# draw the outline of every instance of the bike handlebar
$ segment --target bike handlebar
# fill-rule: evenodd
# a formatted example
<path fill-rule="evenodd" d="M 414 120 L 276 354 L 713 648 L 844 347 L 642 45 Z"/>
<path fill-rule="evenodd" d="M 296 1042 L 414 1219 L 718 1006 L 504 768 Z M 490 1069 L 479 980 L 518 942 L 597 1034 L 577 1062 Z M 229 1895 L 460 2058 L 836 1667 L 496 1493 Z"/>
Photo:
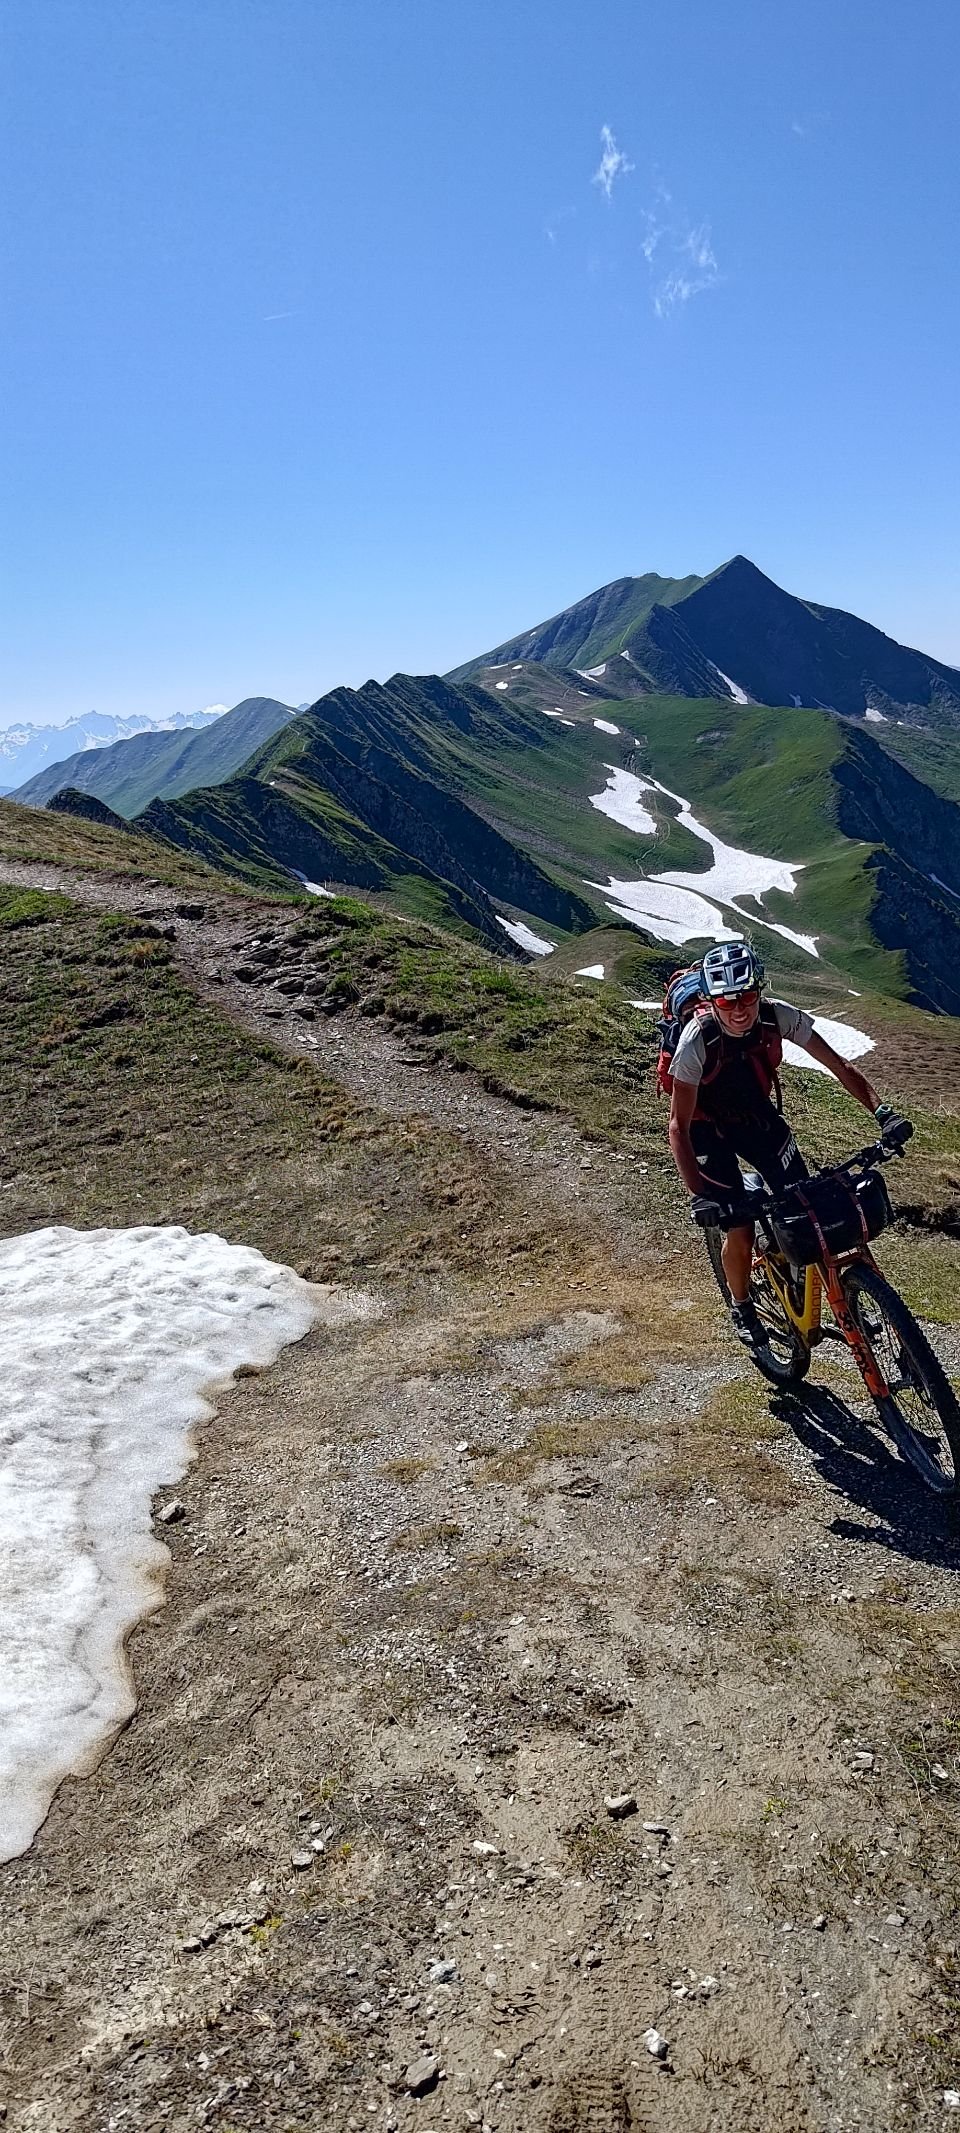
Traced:
<path fill-rule="evenodd" d="M 741 1202 L 720 1203 L 703 1196 L 695 1196 L 690 1205 L 693 1221 L 700 1227 L 737 1226 L 737 1221 L 731 1223 L 731 1212 L 745 1224 L 772 1210 L 781 1196 L 768 1191 L 745 1194 Z M 839 1163 L 822 1166 L 811 1175 L 819 1178 L 878 1167 L 894 1159 L 903 1157 L 905 1144 L 913 1135 L 914 1129 L 910 1120 L 898 1119 L 893 1124 L 893 1129 L 878 1140 Z"/>

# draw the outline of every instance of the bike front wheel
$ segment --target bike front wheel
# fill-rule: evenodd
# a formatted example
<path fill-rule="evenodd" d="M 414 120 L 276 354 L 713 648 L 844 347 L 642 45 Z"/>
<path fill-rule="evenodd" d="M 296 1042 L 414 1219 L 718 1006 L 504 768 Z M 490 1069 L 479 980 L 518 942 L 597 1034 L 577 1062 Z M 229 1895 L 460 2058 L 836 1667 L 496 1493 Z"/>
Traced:
<path fill-rule="evenodd" d="M 960 1485 L 960 1405 L 942 1366 L 908 1306 L 875 1267 L 858 1260 L 842 1276 L 843 1291 L 857 1327 L 868 1344 L 889 1391 L 886 1397 L 874 1398 L 878 1413 L 893 1441 L 929 1489 L 942 1496 L 955 1496 Z"/>
<path fill-rule="evenodd" d="M 751 1361 L 768 1382 L 780 1387 L 798 1384 L 806 1375 L 811 1364 L 811 1350 L 789 1318 L 767 1274 L 762 1260 L 754 1260 L 749 1293 L 764 1327 L 765 1339 L 763 1348 L 749 1351 Z M 723 1230 L 706 1227 L 703 1233 L 712 1270 L 725 1303 L 729 1307 L 731 1298 L 722 1263 Z"/>

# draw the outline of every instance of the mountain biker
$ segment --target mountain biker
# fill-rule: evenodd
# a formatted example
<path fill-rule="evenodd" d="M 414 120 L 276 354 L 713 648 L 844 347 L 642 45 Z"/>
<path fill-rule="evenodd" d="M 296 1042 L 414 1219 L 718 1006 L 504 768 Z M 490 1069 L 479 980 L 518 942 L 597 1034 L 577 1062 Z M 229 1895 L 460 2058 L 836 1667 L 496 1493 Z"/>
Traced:
<path fill-rule="evenodd" d="M 680 1176 L 692 1196 L 720 1204 L 725 1235 L 721 1258 L 731 1298 L 731 1318 L 737 1336 L 748 1349 L 762 1346 L 767 1336 L 749 1294 L 754 1226 L 743 1218 L 744 1185 L 737 1157 L 759 1172 L 773 1193 L 810 1175 L 789 1124 L 771 1100 L 784 1039 L 791 1040 L 832 1073 L 847 1092 L 875 1116 L 883 1133 L 897 1117 L 862 1073 L 815 1032 L 811 1015 L 782 1001 L 761 999 L 765 973 L 762 958 L 747 940 L 729 940 L 708 950 L 699 968 L 704 1005 L 684 1027 L 671 1062 L 672 1085 L 669 1142 Z"/>

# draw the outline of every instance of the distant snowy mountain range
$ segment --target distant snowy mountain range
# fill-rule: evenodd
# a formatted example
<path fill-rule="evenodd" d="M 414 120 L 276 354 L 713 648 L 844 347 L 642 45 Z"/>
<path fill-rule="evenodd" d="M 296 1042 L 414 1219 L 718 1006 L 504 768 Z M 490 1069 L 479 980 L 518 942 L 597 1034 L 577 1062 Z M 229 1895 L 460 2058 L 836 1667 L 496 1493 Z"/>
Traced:
<path fill-rule="evenodd" d="M 206 728 L 222 716 L 228 707 L 220 704 L 192 713 L 178 713 L 161 719 L 139 714 L 120 717 L 95 712 L 72 719 L 62 726 L 36 726 L 32 724 L 14 724 L 0 732 L 0 792 L 11 791 L 48 766 L 64 760 L 78 752 L 99 748 L 140 733 Z"/>

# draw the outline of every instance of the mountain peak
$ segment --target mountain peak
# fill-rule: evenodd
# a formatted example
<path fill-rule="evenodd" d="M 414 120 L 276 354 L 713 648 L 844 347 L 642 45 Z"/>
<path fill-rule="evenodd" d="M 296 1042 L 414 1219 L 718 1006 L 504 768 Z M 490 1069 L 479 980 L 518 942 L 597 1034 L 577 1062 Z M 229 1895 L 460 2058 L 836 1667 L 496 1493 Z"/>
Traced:
<path fill-rule="evenodd" d="M 654 575 L 613 581 L 534 629 L 456 670 L 451 680 L 471 679 L 486 667 L 533 660 L 550 670 L 586 674 L 617 700 L 660 694 L 827 709 L 848 717 L 899 720 L 908 724 L 960 728 L 960 675 L 939 661 L 905 647 L 855 616 L 790 594 L 740 551 L 704 578 L 662 579 Z"/>

